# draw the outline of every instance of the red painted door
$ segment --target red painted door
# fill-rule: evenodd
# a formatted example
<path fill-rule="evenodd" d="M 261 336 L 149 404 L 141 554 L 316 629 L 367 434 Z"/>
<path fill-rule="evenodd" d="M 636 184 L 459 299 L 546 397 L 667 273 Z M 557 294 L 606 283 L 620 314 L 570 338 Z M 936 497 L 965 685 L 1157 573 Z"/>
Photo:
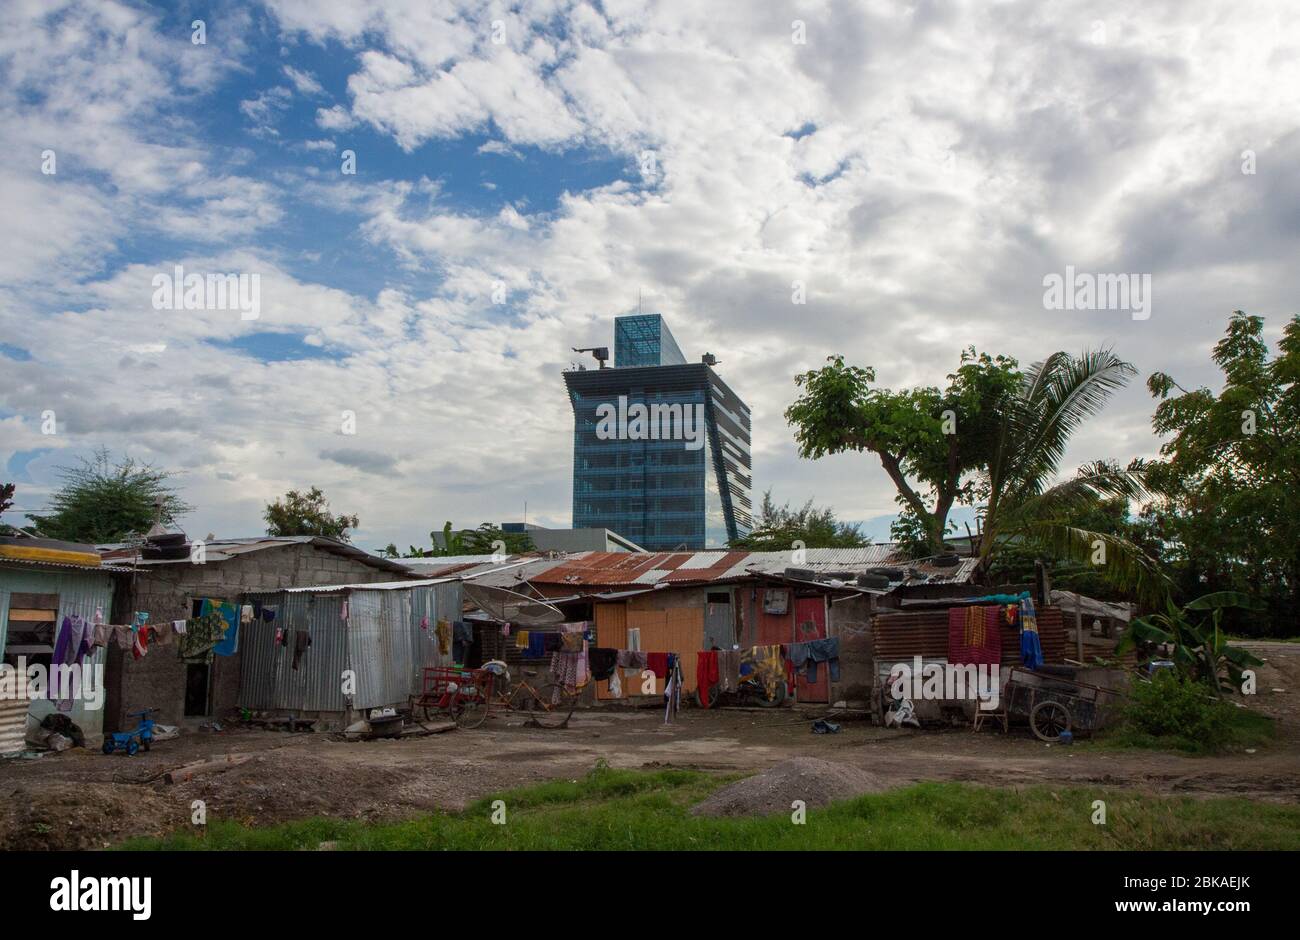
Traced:
<path fill-rule="evenodd" d="M 824 596 L 795 598 L 794 642 L 806 642 L 826 637 L 826 612 Z M 816 682 L 809 683 L 806 678 L 806 669 L 796 666 L 797 702 L 829 703 L 829 671 L 827 663 L 818 663 Z"/>

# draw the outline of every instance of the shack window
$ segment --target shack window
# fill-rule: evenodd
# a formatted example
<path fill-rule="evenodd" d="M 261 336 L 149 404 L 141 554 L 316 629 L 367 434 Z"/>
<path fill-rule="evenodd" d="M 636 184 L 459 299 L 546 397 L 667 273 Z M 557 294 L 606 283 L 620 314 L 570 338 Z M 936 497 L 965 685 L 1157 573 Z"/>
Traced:
<path fill-rule="evenodd" d="M 11 594 L 8 621 L 8 628 L 4 651 L 4 662 L 12 666 L 17 666 L 19 657 L 23 657 L 27 666 L 40 663 L 47 671 L 51 663 L 56 634 L 59 603 L 59 594 L 16 593 Z"/>
<path fill-rule="evenodd" d="M 712 604 L 730 604 L 730 592 L 707 592 L 707 603 Z"/>

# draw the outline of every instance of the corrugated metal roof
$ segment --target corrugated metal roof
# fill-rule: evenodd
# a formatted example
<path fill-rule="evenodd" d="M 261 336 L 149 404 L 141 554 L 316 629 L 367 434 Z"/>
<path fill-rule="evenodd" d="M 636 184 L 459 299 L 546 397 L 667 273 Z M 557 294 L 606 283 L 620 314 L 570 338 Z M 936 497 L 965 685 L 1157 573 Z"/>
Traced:
<path fill-rule="evenodd" d="M 896 545 L 886 544 L 847 549 L 806 549 L 796 555 L 794 551 L 771 552 L 721 551 L 632 553 L 591 552 L 570 556 L 543 567 L 529 568 L 524 575 L 513 580 L 529 580 L 541 585 L 616 587 L 621 585 L 711 583 L 742 579 L 756 575 L 782 577 L 788 568 L 802 568 L 814 573 L 814 579 L 838 572 L 852 575 L 884 567 L 905 568 L 905 577 L 892 581 L 891 588 L 904 583 L 962 583 L 969 580 L 979 562 L 975 558 L 964 558 L 954 567 L 938 567 L 927 561 L 913 562 L 902 556 Z"/>
<path fill-rule="evenodd" d="M 297 544 L 312 544 L 324 550 L 360 561 L 374 567 L 400 574 L 411 573 L 407 567 L 393 560 L 374 555 L 348 543 L 321 536 L 264 536 L 260 537 L 205 540 L 205 563 L 217 563 L 248 553 Z M 181 564 L 191 564 L 188 556 L 176 559 L 136 559 L 137 548 L 118 545 L 100 545 L 99 549 L 105 566 L 119 566 L 124 567 Z"/>
<path fill-rule="evenodd" d="M 455 578 L 435 578 L 431 579 L 367 583 L 353 583 L 333 585 L 298 587 L 284 589 L 285 593 L 336 593 L 345 591 L 370 590 L 398 590 L 429 586 L 459 580 Z"/>
<path fill-rule="evenodd" d="M 14 566 L 23 568 L 44 569 L 87 572 L 92 574 L 107 573 L 121 576 L 128 572 L 105 565 L 95 566 L 56 562 L 39 561 L 4 557 L 0 559 L 0 567 L 7 566 Z"/>

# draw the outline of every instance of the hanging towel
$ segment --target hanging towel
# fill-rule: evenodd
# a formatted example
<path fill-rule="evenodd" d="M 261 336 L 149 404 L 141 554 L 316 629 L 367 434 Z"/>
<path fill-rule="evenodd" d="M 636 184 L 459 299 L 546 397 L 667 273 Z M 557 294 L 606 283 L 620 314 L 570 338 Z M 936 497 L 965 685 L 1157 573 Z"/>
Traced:
<path fill-rule="evenodd" d="M 1036 611 L 1031 599 L 1027 597 L 1020 601 L 1021 652 L 1023 664 L 1031 669 L 1037 669 L 1043 665 L 1044 658 L 1041 646 L 1041 641 L 1036 622 Z"/>
<path fill-rule="evenodd" d="M 589 674 L 586 650 L 578 652 L 570 652 L 558 651 L 552 654 L 551 665 L 551 673 L 557 683 L 570 693 L 587 686 Z"/>
<path fill-rule="evenodd" d="M 697 670 L 696 675 L 697 687 L 701 706 L 708 709 L 710 700 L 709 693 L 712 686 L 719 683 L 720 677 L 718 651 L 699 651 L 697 655 Z"/>
<path fill-rule="evenodd" d="M 646 669 L 648 665 L 647 660 L 647 654 L 643 651 L 635 649 L 628 649 L 618 651 L 618 665 L 623 668 L 641 671 Z"/>
<path fill-rule="evenodd" d="M 555 652 L 561 650 L 563 642 L 559 633 L 552 632 L 544 634 L 543 646 L 546 652 Z"/>
<path fill-rule="evenodd" d="M 588 657 L 592 679 L 601 680 L 609 679 L 614 673 L 618 658 L 618 651 L 612 648 L 593 647 L 588 650 Z"/>
<path fill-rule="evenodd" d="M 561 644 L 561 650 L 565 652 L 575 652 L 580 651 L 586 641 L 582 632 L 566 632 L 560 634 Z"/>
<path fill-rule="evenodd" d="M 148 648 L 148 626 L 139 626 L 138 628 L 132 627 L 133 641 L 132 652 L 134 660 L 140 660 L 147 654 Z"/>
<path fill-rule="evenodd" d="M 114 627 L 112 625 L 103 623 L 96 623 L 94 626 L 94 638 L 93 645 L 96 647 L 106 647 L 113 634 Z"/>
<path fill-rule="evenodd" d="M 949 636 L 948 663 L 955 665 L 990 665 L 999 664 L 1001 660 L 1001 634 L 1002 612 L 1000 607 L 967 606 L 969 607 L 949 607 Z"/>
<path fill-rule="evenodd" d="M 735 691 L 738 686 L 740 671 L 740 664 L 741 654 L 739 650 L 722 650 L 717 653 L 719 690 L 726 692 Z"/>
<path fill-rule="evenodd" d="M 520 630 L 515 633 L 515 646 L 519 649 L 527 649 L 529 646 L 531 632 L 527 630 Z"/>
<path fill-rule="evenodd" d="M 529 632 L 529 639 L 526 657 L 532 659 L 539 659 L 544 658 L 546 651 L 546 643 L 547 637 L 554 635 L 536 631 Z"/>
<path fill-rule="evenodd" d="M 670 654 L 662 652 L 651 652 L 646 654 L 647 660 L 647 668 L 658 678 L 666 678 L 668 674 Z"/>
<path fill-rule="evenodd" d="M 174 620 L 172 623 L 173 632 L 177 635 L 186 635 L 186 627 L 187 621 L 183 620 Z"/>
<path fill-rule="evenodd" d="M 210 598 L 204 598 L 200 610 L 200 616 L 210 613 L 217 614 L 224 622 L 227 627 L 222 638 L 213 649 L 214 655 L 229 656 L 234 655 L 238 650 L 238 636 L 240 624 L 239 611 L 235 604 L 218 599 Z"/>

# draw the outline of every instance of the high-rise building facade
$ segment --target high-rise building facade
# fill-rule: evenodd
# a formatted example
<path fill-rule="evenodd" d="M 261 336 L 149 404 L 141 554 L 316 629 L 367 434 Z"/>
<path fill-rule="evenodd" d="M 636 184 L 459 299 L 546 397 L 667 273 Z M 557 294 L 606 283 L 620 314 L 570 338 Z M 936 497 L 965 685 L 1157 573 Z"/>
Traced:
<path fill-rule="evenodd" d="M 615 317 L 614 367 L 567 371 L 564 378 L 574 412 L 573 527 L 604 527 L 650 550 L 718 548 L 751 530 L 751 411 L 714 371 L 712 356 L 697 363 L 688 363 L 660 315 Z"/>

